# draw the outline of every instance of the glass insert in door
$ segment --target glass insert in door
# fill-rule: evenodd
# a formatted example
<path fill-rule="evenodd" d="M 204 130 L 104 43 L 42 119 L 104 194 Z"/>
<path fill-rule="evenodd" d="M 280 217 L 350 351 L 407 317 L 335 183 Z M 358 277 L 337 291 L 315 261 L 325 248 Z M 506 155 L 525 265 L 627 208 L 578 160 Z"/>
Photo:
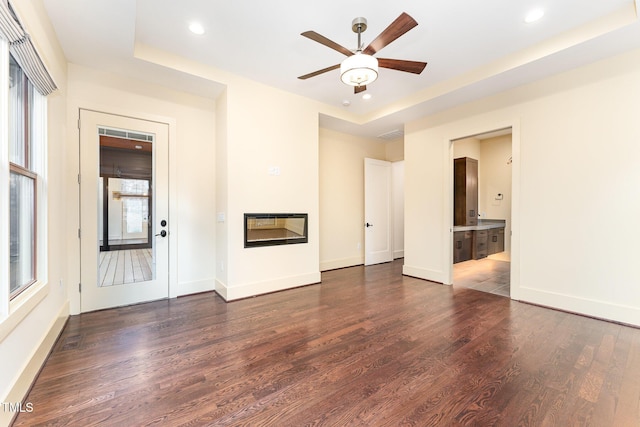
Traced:
<path fill-rule="evenodd" d="M 98 238 L 100 250 L 98 266 L 99 270 L 99 286 L 111 286 L 154 280 L 154 256 L 151 220 L 153 206 L 152 201 L 152 144 L 148 142 L 133 141 L 126 139 L 100 136 L 100 167 L 98 221 Z M 131 149 L 127 149 L 127 144 L 131 144 Z"/>
<path fill-rule="evenodd" d="M 102 197 L 102 203 L 106 199 L 107 207 L 106 214 L 108 218 L 108 224 L 102 222 L 99 239 L 101 247 L 105 247 L 105 235 L 107 240 L 109 248 L 124 246 L 131 247 L 131 245 L 148 245 L 150 241 L 149 230 L 149 181 L 137 179 L 109 178 L 101 178 L 101 180 L 107 179 L 107 186 L 102 182 L 102 191 L 106 191 L 107 197 Z M 105 214 L 104 206 L 101 206 L 102 218 Z M 104 226 L 107 225 L 106 232 Z"/>

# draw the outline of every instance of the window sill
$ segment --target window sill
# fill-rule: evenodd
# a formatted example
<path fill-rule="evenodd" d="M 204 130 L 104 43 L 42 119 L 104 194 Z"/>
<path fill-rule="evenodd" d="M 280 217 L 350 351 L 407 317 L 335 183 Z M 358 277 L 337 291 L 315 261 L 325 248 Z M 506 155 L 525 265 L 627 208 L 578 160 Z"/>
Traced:
<path fill-rule="evenodd" d="M 9 305 L 9 315 L 0 322 L 0 342 L 2 342 L 27 316 L 46 296 L 49 290 L 49 286 L 45 282 L 38 281 L 13 299 Z"/>

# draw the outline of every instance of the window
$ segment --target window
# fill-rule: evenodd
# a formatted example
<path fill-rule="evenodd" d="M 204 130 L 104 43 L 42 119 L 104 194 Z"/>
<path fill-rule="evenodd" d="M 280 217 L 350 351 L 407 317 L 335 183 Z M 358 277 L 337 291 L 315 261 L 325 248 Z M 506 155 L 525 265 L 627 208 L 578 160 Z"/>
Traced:
<path fill-rule="evenodd" d="M 38 124 L 34 113 L 35 99 L 38 95 L 16 60 L 10 54 L 9 69 L 8 141 L 9 145 L 9 245 L 10 295 L 12 299 L 36 280 L 37 228 L 37 199 L 38 177 L 35 152 L 37 145 L 33 138 L 41 132 L 33 128 Z"/>
<path fill-rule="evenodd" d="M 30 37 L 12 9 L 11 0 L 0 0 L 0 326 L 9 325 L 0 329 L 0 341 L 47 295 L 47 161 L 47 96 L 58 89 L 35 48 Z"/>

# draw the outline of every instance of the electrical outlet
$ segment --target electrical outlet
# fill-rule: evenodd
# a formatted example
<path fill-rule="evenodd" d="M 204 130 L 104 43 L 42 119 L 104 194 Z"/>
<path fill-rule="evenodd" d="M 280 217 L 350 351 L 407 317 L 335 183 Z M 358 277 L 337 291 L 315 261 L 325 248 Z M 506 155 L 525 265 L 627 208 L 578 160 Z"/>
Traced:
<path fill-rule="evenodd" d="M 268 174 L 274 176 L 280 176 L 281 172 L 280 167 L 278 166 L 270 166 L 268 170 Z"/>

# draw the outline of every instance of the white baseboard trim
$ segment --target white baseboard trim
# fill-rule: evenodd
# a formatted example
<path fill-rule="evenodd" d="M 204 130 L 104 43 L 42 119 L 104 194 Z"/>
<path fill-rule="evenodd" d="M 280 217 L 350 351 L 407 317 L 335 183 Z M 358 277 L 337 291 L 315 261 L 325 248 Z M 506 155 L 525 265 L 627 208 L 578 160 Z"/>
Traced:
<path fill-rule="evenodd" d="M 404 257 L 404 250 L 395 250 L 393 253 L 393 259 L 405 258 Z"/>
<path fill-rule="evenodd" d="M 216 290 L 226 302 L 254 296 L 293 288 L 321 282 L 321 276 L 319 271 L 301 275 L 285 277 L 266 281 L 252 283 L 230 287 L 216 281 Z"/>
<path fill-rule="evenodd" d="M 228 301 L 227 290 L 227 286 L 222 282 L 217 279 L 215 281 L 215 291 L 226 301 Z"/>
<path fill-rule="evenodd" d="M 556 309 L 597 318 L 636 326 L 640 326 L 640 309 L 632 306 L 611 303 L 604 301 L 590 299 L 520 286 L 519 291 L 519 301 L 525 302 Z"/>
<path fill-rule="evenodd" d="M 414 277 L 442 284 L 446 282 L 445 278 L 445 273 L 441 271 L 438 271 L 404 265 L 403 268 L 403 275 Z"/>
<path fill-rule="evenodd" d="M 364 264 L 364 259 L 361 255 L 357 257 L 353 257 L 333 260 L 320 262 L 320 271 L 325 271 L 354 266 Z"/>
<path fill-rule="evenodd" d="M 211 291 L 215 290 L 216 286 L 216 281 L 213 279 L 207 279 L 205 280 L 196 281 L 188 282 L 183 282 L 178 284 L 178 296 L 181 296 L 198 293 Z"/>
<path fill-rule="evenodd" d="M 69 315 L 69 302 L 67 301 L 63 306 L 52 323 L 38 346 L 31 355 L 21 372 L 16 378 L 9 391 L 2 401 L 3 402 L 15 404 L 23 401 L 40 371 L 63 328 Z M 17 414 L 13 412 L 9 411 L 0 410 L 0 426 L 9 426 Z M 24 408 L 28 402 L 25 402 Z"/>

